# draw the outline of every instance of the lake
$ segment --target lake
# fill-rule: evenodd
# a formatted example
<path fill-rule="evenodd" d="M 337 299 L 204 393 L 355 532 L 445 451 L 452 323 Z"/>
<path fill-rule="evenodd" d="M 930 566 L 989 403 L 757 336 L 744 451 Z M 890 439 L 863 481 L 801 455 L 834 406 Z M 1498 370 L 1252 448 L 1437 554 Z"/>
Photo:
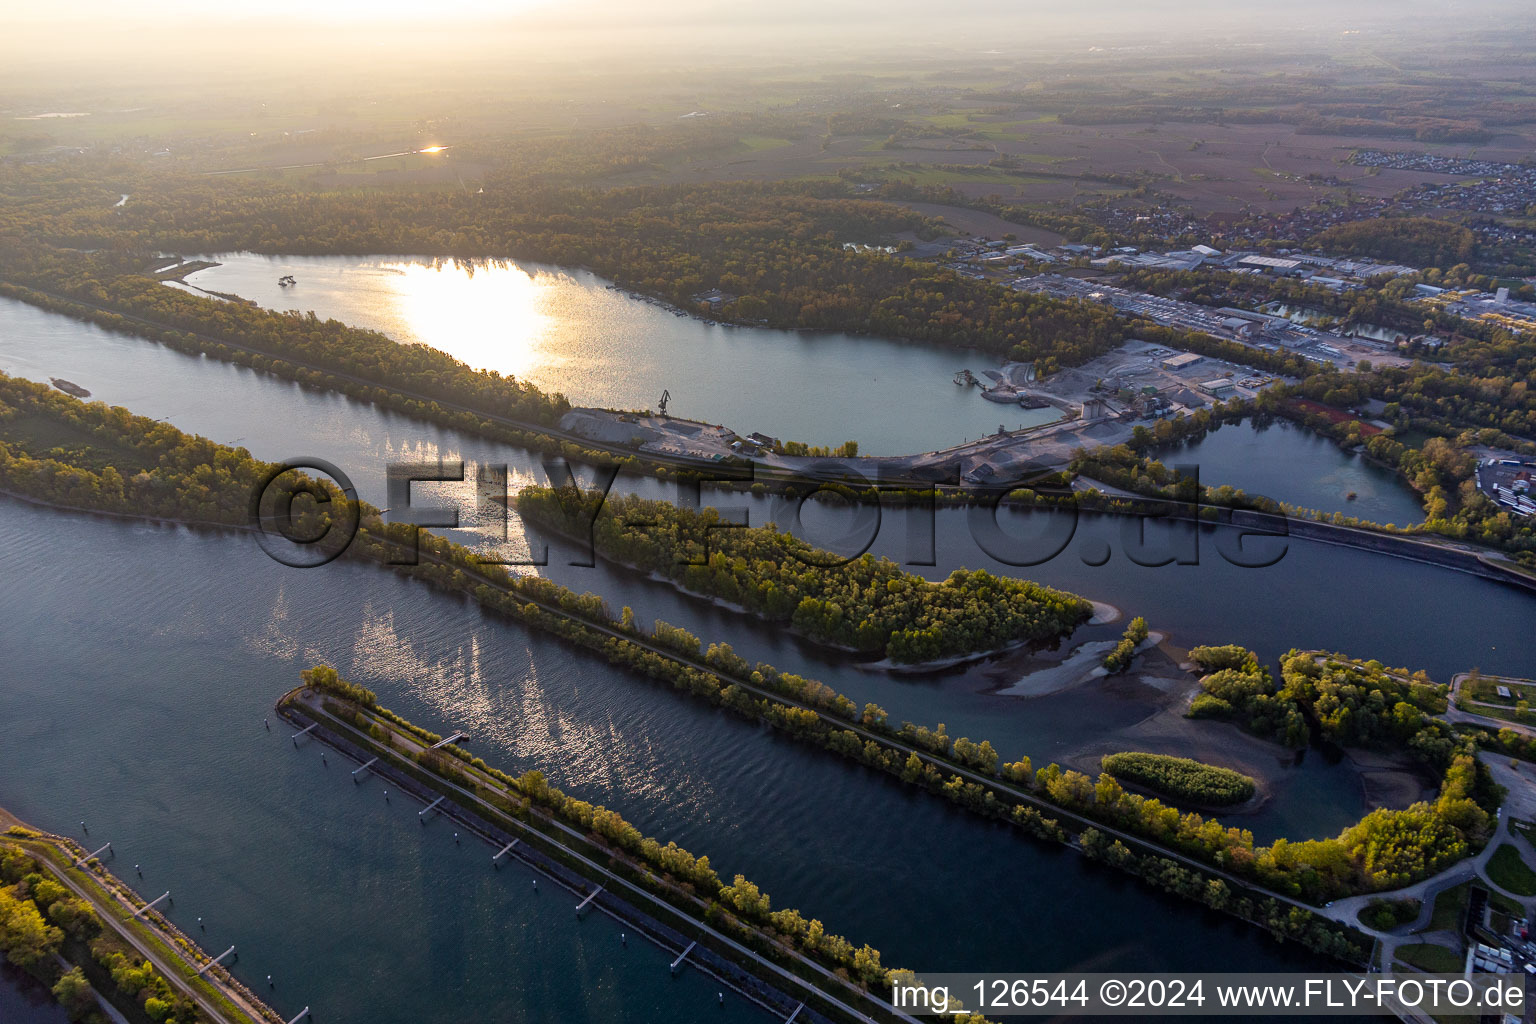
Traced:
<path fill-rule="evenodd" d="M 1371 522 L 1403 526 L 1420 524 L 1425 520 L 1421 497 L 1396 472 L 1357 453 L 1345 451 L 1330 439 L 1284 419 L 1258 423 L 1250 419 L 1237 424 L 1223 424 L 1200 439 L 1161 450 L 1154 455 L 1167 466 L 1190 465 L 1198 467 L 1201 482 L 1212 486 L 1229 485 L 1256 496 L 1265 496 L 1292 506 L 1355 517 Z"/>
<path fill-rule="evenodd" d="M 194 288 L 246 297 L 269 309 L 307 311 L 387 334 L 398 341 L 434 346 L 479 369 L 497 370 L 567 396 L 574 404 L 629 409 L 653 409 L 664 391 L 670 391 L 672 415 L 831 447 L 855 439 L 865 454 L 905 454 L 929 451 L 1006 429 L 1051 422 L 1059 413 L 991 403 L 951 381 L 959 368 L 986 369 L 1000 362 L 981 353 L 834 332 L 803 332 L 719 325 L 632 297 L 590 272 L 513 261 L 461 262 L 395 257 L 294 257 L 228 253 L 205 257 L 221 264 L 186 277 Z M 276 283 L 287 274 L 297 279 L 291 287 Z"/>
<path fill-rule="evenodd" d="M 72 834 L 85 819 L 94 838 L 115 843 L 117 871 L 176 892 L 170 916 L 188 931 L 203 916 L 209 947 L 238 946 L 236 972 L 290 1016 L 307 1003 L 322 1021 L 453 1023 L 467 1019 L 668 1022 L 717 1013 L 726 1021 L 763 1018 L 734 996 L 718 1011 L 714 985 L 693 971 L 671 979 L 667 956 L 599 915 L 576 919 L 573 898 L 516 866 L 492 872 L 484 844 L 455 845 L 449 821 L 419 825 L 412 800 L 385 801 L 378 780 L 355 787 L 339 758 L 322 767 L 317 745 L 289 746 L 287 727 L 262 728 L 272 703 L 306 665 L 328 661 L 406 716 L 432 729 L 467 728 L 476 754 L 513 772 L 536 766 L 576 795 L 619 810 L 645 832 L 707 854 L 722 873 L 745 872 L 782 906 L 798 906 L 838 932 L 881 949 L 887 962 L 929 969 L 1257 970 L 1310 963 L 1256 930 L 1155 892 L 1060 848 L 1034 842 L 835 758 L 611 668 L 604 662 L 376 568 L 342 562 L 304 573 L 271 563 L 246 539 L 63 515 L 0 500 L 0 553 L 15 584 L 0 594 L 9 682 L 0 695 L 9 741 L 0 748 L 0 803 L 34 824 Z"/>

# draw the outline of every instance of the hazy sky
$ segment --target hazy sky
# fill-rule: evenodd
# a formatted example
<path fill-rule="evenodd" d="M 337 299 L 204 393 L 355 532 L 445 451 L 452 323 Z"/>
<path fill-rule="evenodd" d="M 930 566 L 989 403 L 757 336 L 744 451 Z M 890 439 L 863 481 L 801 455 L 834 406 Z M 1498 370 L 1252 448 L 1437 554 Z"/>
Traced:
<path fill-rule="evenodd" d="M 1090 45 L 1201 49 L 1237 42 L 1289 46 L 1320 54 L 1351 32 L 1364 44 L 1387 37 L 1415 36 L 1426 45 L 1466 34 L 1515 42 L 1527 28 L 1529 0 L 1101 0 L 1081 6 L 1055 0 L 683 0 L 136 0 L 51 0 L 41 3 L 0 0 L 0 77 L 105 73 L 113 67 L 159 69 L 165 73 L 284 63 L 301 70 L 356 60 L 451 62 L 495 58 L 511 64 L 598 60 L 600 50 L 637 58 L 669 51 L 673 57 L 706 62 L 768 54 L 835 58 L 839 54 L 922 56 L 949 47 L 959 53 L 1080 53 Z"/>
<path fill-rule="evenodd" d="M 1519 14 L 1524 4 L 1507 0 L 1287 0 L 1100 0 L 1088 6 L 1063 5 L 1055 0 L 950 0 L 938 5 L 926 0 L 678 0 L 216 0 L 142 0 L 128 5 L 118 0 L 53 0 L 47 3 L 6 3 L 0 23 L 41 22 L 99 25 L 128 21 L 154 21 L 194 25 L 220 21 L 293 19 L 352 22 L 521 20 L 531 12 L 563 21 L 581 20 L 600 10 L 606 16 L 621 15 L 627 21 L 675 22 L 689 19 L 715 23 L 795 20 L 800 21 L 929 17 L 942 20 L 976 17 L 1074 22 L 1086 29 L 1130 15 L 1170 22 L 1219 14 L 1258 25 L 1309 18 L 1374 20 L 1432 14 L 1446 24 Z"/>

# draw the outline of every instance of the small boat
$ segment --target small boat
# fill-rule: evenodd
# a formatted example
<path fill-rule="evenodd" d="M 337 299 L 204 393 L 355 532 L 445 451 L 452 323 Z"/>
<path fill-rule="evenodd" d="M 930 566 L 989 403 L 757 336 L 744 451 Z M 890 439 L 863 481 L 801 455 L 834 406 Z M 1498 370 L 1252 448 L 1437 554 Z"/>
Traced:
<path fill-rule="evenodd" d="M 291 286 L 296 284 L 296 278 L 292 275 L 286 275 L 278 279 L 278 284 L 283 287 Z"/>
<path fill-rule="evenodd" d="M 90 391 L 70 381 L 59 378 L 50 378 L 51 384 L 57 389 L 76 398 L 83 399 L 91 397 Z"/>

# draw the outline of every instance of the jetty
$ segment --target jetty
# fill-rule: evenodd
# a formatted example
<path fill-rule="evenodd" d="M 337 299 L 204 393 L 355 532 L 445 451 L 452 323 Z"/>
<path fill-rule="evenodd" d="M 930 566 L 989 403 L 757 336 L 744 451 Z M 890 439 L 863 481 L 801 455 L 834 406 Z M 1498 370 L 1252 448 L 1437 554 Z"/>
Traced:
<path fill-rule="evenodd" d="M 236 947 L 232 945 L 222 953 L 217 956 L 210 959 L 197 969 L 196 975 L 202 975 L 204 972 L 217 965 L 227 957 L 235 952 Z"/>
<path fill-rule="evenodd" d="M 112 844 L 109 842 L 100 848 L 92 852 L 84 854 L 75 860 L 73 866 L 77 868 L 98 857 L 101 853 L 112 849 Z"/>
<path fill-rule="evenodd" d="M 467 733 L 460 731 L 442 739 L 431 745 L 428 749 L 433 750 L 437 750 L 460 741 L 466 741 L 470 738 Z"/>
<path fill-rule="evenodd" d="M 669 951 L 683 950 L 672 963 L 673 974 L 687 962 L 781 1020 L 787 1016 L 852 1024 L 921 1024 L 913 1016 L 891 1005 L 877 993 L 862 990 L 821 963 L 790 951 L 760 952 L 713 926 L 704 900 L 653 875 L 648 882 L 628 876 L 631 870 L 651 874 L 647 868 L 613 864 L 611 851 L 582 828 L 565 821 L 536 802 L 524 805 L 525 820 L 505 809 L 524 801 L 503 779 L 455 749 L 451 771 L 419 758 L 436 744 L 421 739 L 412 726 L 345 699 L 337 701 L 350 715 L 339 718 L 321 691 L 301 686 L 278 699 L 277 714 L 294 725 L 318 725 L 317 737 L 360 765 L 376 759 L 371 771 L 427 805 L 418 814 L 424 825 L 429 812 L 440 810 L 468 826 L 467 836 L 491 843 L 493 867 L 516 848 L 518 858 L 574 895 L 577 916 L 594 907 Z M 383 744 L 371 730 L 376 727 L 387 731 Z"/>
<path fill-rule="evenodd" d="M 670 970 L 672 974 L 676 974 L 679 968 L 687 957 L 697 945 L 696 939 L 688 945 L 671 965 Z"/>
<path fill-rule="evenodd" d="M 136 919 L 149 911 L 161 902 L 168 899 L 171 894 L 167 891 L 152 901 L 135 910 L 131 916 Z"/>
<path fill-rule="evenodd" d="M 284 1018 L 251 990 L 226 973 L 209 970 L 235 953 L 233 947 L 213 958 L 191 937 L 161 916 L 146 912 L 171 898 L 170 891 L 141 906 L 135 906 L 140 898 L 133 889 L 94 859 L 103 851 L 85 854 L 77 842 L 33 828 L 0 808 L 0 829 L 4 842 L 25 849 L 38 862 L 40 871 L 63 886 L 71 896 L 89 905 L 105 931 L 132 949 L 135 962 L 150 962 L 176 993 L 196 1004 L 201 1018 L 213 1024 L 282 1024 Z"/>

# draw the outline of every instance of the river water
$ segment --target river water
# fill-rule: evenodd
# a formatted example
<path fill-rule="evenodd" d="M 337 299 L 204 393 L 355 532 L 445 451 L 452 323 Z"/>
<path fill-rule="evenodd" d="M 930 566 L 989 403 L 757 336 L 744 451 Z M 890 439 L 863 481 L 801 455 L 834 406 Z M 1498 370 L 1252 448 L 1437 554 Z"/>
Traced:
<path fill-rule="evenodd" d="M 0 691 L 0 713 L 14 741 L 0 748 L 0 803 L 43 826 L 69 833 L 82 818 L 120 850 L 119 871 L 146 864 L 145 888 L 174 888 L 183 927 L 204 915 L 211 945 L 237 943 L 245 980 L 280 979 L 272 999 L 291 1014 L 308 1002 L 327 1020 L 549 1019 L 661 1021 L 717 1012 L 707 982 L 666 978 L 664 954 L 636 943 L 619 948 L 615 927 L 595 916 L 579 923 L 554 891 L 534 898 L 522 869 L 489 872 L 487 850 L 454 847 L 448 826 L 419 828 L 411 807 L 320 766 L 317 748 L 295 751 L 259 722 L 301 667 L 326 660 L 429 728 L 468 727 L 482 757 L 514 770 L 536 765 L 581 796 L 616 807 L 648 833 L 677 840 L 850 936 L 884 950 L 887 962 L 928 969 L 1261 968 L 1286 955 L 1258 932 L 1222 920 L 790 743 L 371 567 L 343 564 L 303 572 L 270 563 L 250 540 L 56 515 L 8 502 L 0 506 L 0 553 L 13 585 L 0 598 L 10 683 Z M 1019 570 L 995 562 L 977 545 L 967 511 L 939 512 L 931 577 L 965 564 L 1025 575 L 1143 614 L 1177 644 L 1242 642 L 1272 659 L 1290 646 L 1338 648 L 1447 676 L 1469 666 L 1516 671 L 1536 599 L 1524 592 L 1430 566 L 1292 539 L 1273 567 L 1241 569 L 1218 555 L 1227 531 L 1203 535 L 1200 565 L 1145 567 L 1130 561 L 1124 520 L 1085 517 L 1059 557 Z M 384 463 L 442 457 L 510 466 L 514 482 L 543 477 L 533 456 L 219 362 L 190 356 L 10 302 L 0 302 L 0 369 L 37 379 L 68 377 L 106 400 L 271 459 L 317 454 L 343 467 L 367 499 L 383 504 Z M 1044 763 L 1106 730 L 1133 725 L 1153 711 L 1152 695 L 1080 688 L 1030 700 L 1000 696 L 996 665 L 910 678 L 870 670 L 620 571 L 572 566 L 557 546 L 542 573 L 670 621 L 920 722 L 936 722 Z M 1352 774 L 1309 754 L 1253 828 L 1296 838 L 1334 833 L 1364 808 Z M 888 513 L 872 549 L 907 562 L 922 554 L 901 515 Z M 470 528 L 487 519 L 469 484 L 417 487 L 418 499 L 456 503 Z M 837 508 L 811 506 L 803 528 L 819 540 L 842 531 Z M 785 510 L 740 494 L 720 500 L 784 522 Z M 1018 536 L 1062 518 L 1004 516 Z M 662 484 L 632 479 L 625 488 L 663 497 Z M 728 998 L 727 1014 L 746 1020 L 757 1012 Z"/>
<path fill-rule="evenodd" d="M 187 284 L 207 291 L 239 295 L 270 309 L 308 311 L 445 351 L 476 368 L 496 370 L 566 395 L 574 404 L 629 409 L 651 409 L 670 390 L 672 415 L 830 447 L 855 439 L 866 454 L 905 454 L 933 450 L 997 431 L 1053 421 L 1059 413 L 990 403 L 951 382 L 958 368 L 980 371 L 997 363 L 980 353 L 832 332 L 803 332 L 722 326 L 631 298 L 590 272 L 508 261 L 465 263 L 396 257 L 282 257 L 239 253 L 207 256 L 221 265 L 189 275 Z M 297 279 L 291 287 L 276 283 L 287 274 Z"/>

